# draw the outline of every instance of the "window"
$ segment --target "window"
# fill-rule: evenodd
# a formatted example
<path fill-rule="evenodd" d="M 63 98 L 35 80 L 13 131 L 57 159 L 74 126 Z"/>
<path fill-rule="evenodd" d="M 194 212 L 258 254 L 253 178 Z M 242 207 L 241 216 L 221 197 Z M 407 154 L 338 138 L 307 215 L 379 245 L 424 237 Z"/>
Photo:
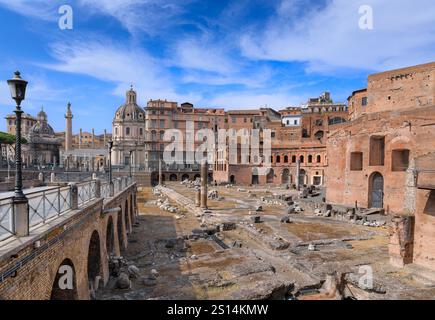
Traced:
<path fill-rule="evenodd" d="M 141 129 L 139 130 L 141 137 L 143 134 L 143 128 L 139 128 Z"/>
<path fill-rule="evenodd" d="M 370 139 L 370 153 L 369 162 L 370 166 L 383 166 L 384 164 L 385 152 L 385 137 L 381 136 L 372 136 Z"/>
<path fill-rule="evenodd" d="M 409 165 L 409 159 L 410 151 L 406 149 L 402 149 L 404 150 L 393 150 L 392 153 L 392 171 L 405 171 L 408 169 Z"/>
<path fill-rule="evenodd" d="M 366 97 L 362 97 L 362 101 L 361 102 L 362 106 L 367 106 L 368 102 L 368 98 Z"/>
<path fill-rule="evenodd" d="M 275 138 L 276 135 L 275 132 L 272 132 L 271 134 L 271 138 Z"/>
<path fill-rule="evenodd" d="M 315 121 L 315 125 L 318 126 L 322 126 L 323 124 L 323 120 L 322 119 L 318 119 Z"/>
<path fill-rule="evenodd" d="M 298 120 L 294 120 L 294 125 L 297 125 L 298 124 Z"/>
<path fill-rule="evenodd" d="M 165 120 L 160 120 L 160 128 L 164 128 L 165 126 Z"/>
<path fill-rule="evenodd" d="M 232 117 L 232 123 L 235 124 L 236 122 L 236 118 L 234 117 Z"/>
<path fill-rule="evenodd" d="M 279 163 L 281 162 L 281 158 L 280 155 L 277 155 L 276 158 L 276 162 Z"/>
<path fill-rule="evenodd" d="M 308 157 L 308 163 L 312 163 L 313 161 L 313 157 L 314 156 L 310 155 Z"/>
<path fill-rule="evenodd" d="M 126 135 L 129 136 L 130 134 L 130 129 L 128 126 L 126 129 Z"/>
<path fill-rule="evenodd" d="M 361 152 L 353 152 L 351 153 L 350 166 L 350 170 L 353 171 L 362 171 L 363 167 L 363 153 Z"/>
<path fill-rule="evenodd" d="M 300 156 L 300 163 L 304 163 L 304 156 Z"/>
<path fill-rule="evenodd" d="M 288 163 L 288 159 L 289 160 L 287 155 L 285 155 L 284 158 L 284 163 Z"/>
<path fill-rule="evenodd" d="M 292 158 L 292 163 L 296 163 L 296 156 L 293 155 Z"/>
<path fill-rule="evenodd" d="M 247 118 L 244 118 L 244 123 L 247 123 Z"/>
<path fill-rule="evenodd" d="M 321 161 L 321 156 L 319 155 L 317 155 L 317 163 L 320 163 Z"/>

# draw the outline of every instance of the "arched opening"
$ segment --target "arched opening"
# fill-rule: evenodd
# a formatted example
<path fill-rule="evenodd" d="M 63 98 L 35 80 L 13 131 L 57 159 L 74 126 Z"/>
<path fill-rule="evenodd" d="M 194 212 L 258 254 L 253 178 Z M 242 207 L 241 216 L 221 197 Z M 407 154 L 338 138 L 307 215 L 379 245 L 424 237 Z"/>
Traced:
<path fill-rule="evenodd" d="M 304 156 L 300 156 L 299 161 L 300 159 L 300 163 L 304 163 Z"/>
<path fill-rule="evenodd" d="M 292 163 L 296 163 L 296 157 L 294 154 L 292 157 Z"/>
<path fill-rule="evenodd" d="M 276 157 L 276 163 L 280 163 L 281 161 L 281 157 L 282 156 L 278 155 Z"/>
<path fill-rule="evenodd" d="M 286 184 L 290 182 L 289 180 L 289 176 L 290 174 L 289 169 L 284 169 L 282 172 L 281 178 L 281 182 L 282 184 Z"/>
<path fill-rule="evenodd" d="M 308 157 L 308 163 L 312 163 L 313 161 L 313 157 L 314 156 L 310 155 Z"/>
<path fill-rule="evenodd" d="M 130 220 L 133 225 L 135 223 L 134 210 L 135 205 L 133 195 L 132 193 L 130 196 L 130 207 L 129 205 L 130 211 Z"/>
<path fill-rule="evenodd" d="M 130 220 L 129 211 L 129 204 L 127 199 L 125 202 L 124 211 L 125 223 L 125 227 L 127 235 L 128 236 L 131 230 L 130 229 L 131 224 Z"/>
<path fill-rule="evenodd" d="M 235 177 L 236 176 L 232 175 L 230 177 L 230 182 L 231 184 L 235 184 L 236 182 Z"/>
<path fill-rule="evenodd" d="M 298 179 L 299 177 L 299 185 L 304 185 L 305 183 L 305 179 L 306 173 L 304 169 L 301 169 L 300 172 Z"/>
<path fill-rule="evenodd" d="M 89 245 L 88 254 L 88 261 L 87 266 L 88 280 L 91 293 L 91 298 L 98 279 L 97 277 L 101 277 L 101 263 L 100 240 L 99 233 L 95 230 L 92 234 Z"/>
<path fill-rule="evenodd" d="M 195 174 L 194 179 L 195 182 L 196 180 L 201 178 L 201 175 L 199 174 Z"/>
<path fill-rule="evenodd" d="M 384 190 L 384 179 L 382 175 L 378 172 L 373 172 L 375 173 L 372 173 L 369 179 L 369 199 L 368 203 L 370 208 L 383 208 Z"/>
<path fill-rule="evenodd" d="M 117 224 L 118 238 L 120 249 L 121 251 L 124 247 L 123 228 L 122 223 L 122 209 L 123 208 L 119 207 L 119 210 L 117 218 Z"/>
<path fill-rule="evenodd" d="M 271 168 L 268 173 L 266 177 L 266 183 L 273 183 L 274 177 L 274 170 Z"/>
<path fill-rule="evenodd" d="M 77 287 L 77 283 L 75 269 L 73 264 L 70 259 L 65 259 L 60 265 L 57 270 L 55 279 L 52 286 L 51 296 L 50 299 L 53 300 L 78 300 Z"/>
<path fill-rule="evenodd" d="M 260 184 L 259 183 L 258 169 L 257 168 L 253 168 L 252 170 L 252 174 L 251 183 L 254 185 Z"/>
<path fill-rule="evenodd" d="M 317 160 L 316 158 L 317 163 L 320 163 L 321 161 L 321 156 L 319 155 L 317 155 Z"/>
<path fill-rule="evenodd" d="M 189 175 L 187 174 L 183 174 L 182 177 L 182 181 L 189 180 Z"/>
<path fill-rule="evenodd" d="M 175 174 L 171 174 L 170 177 L 170 181 L 175 182 L 173 181 L 177 181 L 177 175 Z"/>
<path fill-rule="evenodd" d="M 107 224 L 106 233 L 106 249 L 107 253 L 109 256 L 114 254 L 114 229 L 113 220 L 111 216 L 109 216 Z"/>
<path fill-rule="evenodd" d="M 284 163 L 288 163 L 289 161 L 288 155 L 285 155 L 284 158 Z"/>

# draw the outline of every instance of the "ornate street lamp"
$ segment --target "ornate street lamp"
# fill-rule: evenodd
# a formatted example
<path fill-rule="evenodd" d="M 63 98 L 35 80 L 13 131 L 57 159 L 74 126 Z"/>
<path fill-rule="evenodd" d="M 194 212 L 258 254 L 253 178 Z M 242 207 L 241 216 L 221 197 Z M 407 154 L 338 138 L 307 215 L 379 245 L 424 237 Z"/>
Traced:
<path fill-rule="evenodd" d="M 22 190 L 22 166 L 21 143 L 21 117 L 23 113 L 21 109 L 21 102 L 25 99 L 25 95 L 28 82 L 24 80 L 20 77 L 20 72 L 16 71 L 14 75 L 13 79 L 7 81 L 8 85 L 10 89 L 12 99 L 14 99 L 16 103 L 16 110 L 14 111 L 16 115 L 16 144 L 15 161 L 16 165 L 15 184 L 15 193 L 14 198 L 17 200 L 27 200 Z"/>

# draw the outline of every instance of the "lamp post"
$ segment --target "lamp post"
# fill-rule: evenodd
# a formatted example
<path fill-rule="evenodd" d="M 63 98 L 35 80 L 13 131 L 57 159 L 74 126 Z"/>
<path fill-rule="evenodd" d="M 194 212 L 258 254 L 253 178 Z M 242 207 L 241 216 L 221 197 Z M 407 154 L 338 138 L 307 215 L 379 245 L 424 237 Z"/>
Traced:
<path fill-rule="evenodd" d="M 114 194 L 114 187 L 112 179 L 112 169 L 111 158 L 113 145 L 113 141 L 111 139 L 108 143 L 109 153 L 109 180 L 110 192 L 110 196 L 113 196 Z"/>
<path fill-rule="evenodd" d="M 16 110 L 14 111 L 16 115 L 16 135 L 15 158 L 15 162 L 16 166 L 15 171 L 15 189 L 13 202 L 14 204 L 14 231 L 17 236 L 27 236 L 29 233 L 29 224 L 28 201 L 22 190 L 22 173 L 21 136 L 21 117 L 23 113 L 21 109 L 21 103 L 25 98 L 25 94 L 28 82 L 22 79 L 19 71 L 16 71 L 13 78 L 7 81 L 11 94 L 12 99 L 16 101 Z"/>
<path fill-rule="evenodd" d="M 14 111 L 16 115 L 16 146 L 15 161 L 16 165 L 15 188 L 15 193 L 14 197 L 17 199 L 24 199 L 26 198 L 22 190 L 22 167 L 21 144 L 21 117 L 23 113 L 21 109 L 21 102 L 25 99 L 25 95 L 26 89 L 28 82 L 24 80 L 20 77 L 20 72 L 16 71 L 13 79 L 7 81 L 9 86 L 12 98 L 16 103 L 16 110 Z"/>

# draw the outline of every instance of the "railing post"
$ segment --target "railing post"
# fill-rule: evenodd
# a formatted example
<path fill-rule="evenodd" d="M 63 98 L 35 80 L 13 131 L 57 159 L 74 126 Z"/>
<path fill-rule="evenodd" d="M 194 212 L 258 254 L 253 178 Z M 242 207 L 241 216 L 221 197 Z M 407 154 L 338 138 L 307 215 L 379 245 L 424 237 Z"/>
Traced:
<path fill-rule="evenodd" d="M 101 180 L 99 179 L 95 179 L 95 198 L 101 198 Z"/>
<path fill-rule="evenodd" d="M 29 235 L 29 211 L 28 200 L 26 199 L 21 200 L 17 199 L 14 199 L 13 204 L 13 211 L 14 231 L 16 236 L 20 237 L 24 237 Z"/>
<path fill-rule="evenodd" d="M 70 183 L 70 189 L 71 205 L 71 209 L 73 210 L 77 210 L 78 208 L 78 187 L 76 183 Z"/>

